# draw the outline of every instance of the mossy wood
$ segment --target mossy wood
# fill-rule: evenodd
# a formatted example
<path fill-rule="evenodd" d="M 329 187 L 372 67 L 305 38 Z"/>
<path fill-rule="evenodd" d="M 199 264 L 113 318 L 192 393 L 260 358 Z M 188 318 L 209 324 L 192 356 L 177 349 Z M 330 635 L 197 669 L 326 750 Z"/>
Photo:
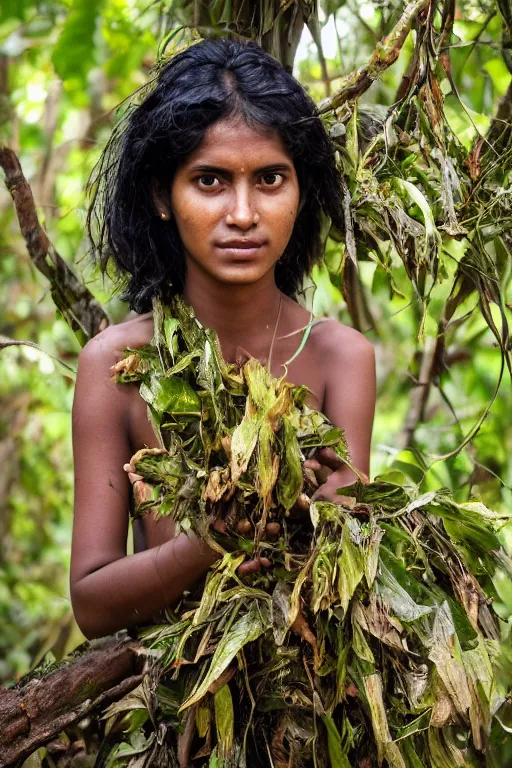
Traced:
<path fill-rule="evenodd" d="M 19 765 L 37 749 L 46 744 L 75 723 L 97 713 L 138 686 L 143 679 L 144 653 L 137 641 L 127 640 L 117 642 L 113 639 L 78 648 L 63 664 L 38 668 L 11 689 L 0 688 L 0 768 Z"/>

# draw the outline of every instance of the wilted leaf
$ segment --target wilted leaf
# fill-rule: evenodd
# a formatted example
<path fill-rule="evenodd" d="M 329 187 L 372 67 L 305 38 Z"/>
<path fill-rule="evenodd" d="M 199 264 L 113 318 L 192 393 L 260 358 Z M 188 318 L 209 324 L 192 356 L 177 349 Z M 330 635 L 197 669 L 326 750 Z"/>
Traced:
<path fill-rule="evenodd" d="M 228 633 L 222 637 L 215 652 L 206 676 L 202 680 L 194 689 L 188 698 L 182 705 L 182 710 L 198 702 L 205 694 L 210 686 L 222 673 L 228 666 L 236 655 L 246 644 L 259 638 L 270 626 L 270 618 L 268 609 L 265 604 L 254 601 L 251 605 L 247 613 L 243 614 L 233 625 Z"/>
<path fill-rule="evenodd" d="M 219 755 L 223 758 L 227 758 L 231 754 L 233 746 L 234 724 L 234 718 L 233 703 L 229 687 L 226 683 L 214 694 L 214 704 L 215 720 L 218 742 L 218 749 Z"/>
<path fill-rule="evenodd" d="M 296 432 L 289 418 L 284 416 L 282 420 L 282 427 L 283 453 L 284 461 L 282 461 L 280 470 L 277 481 L 277 498 L 279 502 L 286 510 L 291 509 L 296 502 L 299 495 L 302 489 L 303 479 L 301 455 Z"/>
<path fill-rule="evenodd" d="M 390 482 L 356 483 L 339 491 L 345 503 L 313 502 L 304 521 L 289 512 L 304 482 L 303 459 L 312 450 L 329 444 L 348 463 L 345 437 L 325 416 L 306 405 L 307 391 L 276 379 L 254 358 L 237 369 L 224 363 L 215 333 L 203 330 L 181 300 L 172 306 L 180 323 L 167 326 L 173 349 L 165 348 L 165 324 L 149 346 L 136 352 L 148 367 L 141 386 L 160 424 L 165 449 L 143 449 L 135 465 L 147 486 L 154 484 L 153 504 L 163 513 L 172 513 L 177 531 L 191 531 L 223 554 L 199 585 L 183 598 L 166 624 L 140 631 L 145 643 L 159 652 L 176 688 L 168 714 L 202 704 L 193 721 L 196 732 L 211 740 L 213 731 L 204 697 L 213 695 L 218 745 L 203 744 L 201 756 L 224 768 L 238 768 L 247 760 L 237 727 L 238 707 L 250 719 L 246 737 L 264 740 L 275 753 L 275 764 L 288 765 L 292 753 L 310 762 L 315 748 L 329 751 L 318 758 L 346 768 L 365 744 L 392 768 L 432 768 L 426 759 L 433 729 L 444 729 L 457 720 L 475 749 L 484 750 L 493 714 L 498 704 L 492 661 L 496 632 L 491 606 L 484 602 L 480 574 L 487 580 L 499 566 L 512 571 L 495 534 L 500 519 L 482 505 L 457 505 L 445 490 L 418 494 L 415 486 Z M 273 565 L 242 582 L 236 572 L 246 557 L 269 557 Z M 433 744 L 440 761 L 458 756 L 442 738 Z M 424 467 L 407 451 L 398 460 L 424 475 Z M 192 390 L 195 410 L 179 414 Z M 164 325 L 171 309 L 162 307 L 155 317 Z M 147 392 L 153 380 L 159 382 L 154 395 Z M 263 529 L 272 522 L 274 534 Z"/>

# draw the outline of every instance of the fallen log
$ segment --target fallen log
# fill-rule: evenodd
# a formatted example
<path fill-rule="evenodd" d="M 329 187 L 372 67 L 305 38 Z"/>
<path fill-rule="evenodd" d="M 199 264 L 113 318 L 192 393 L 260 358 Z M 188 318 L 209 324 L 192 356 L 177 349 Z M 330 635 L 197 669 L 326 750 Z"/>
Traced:
<path fill-rule="evenodd" d="M 143 677 L 144 655 L 140 645 L 136 641 L 111 639 L 98 646 L 86 646 L 83 654 L 66 661 L 49 672 L 10 689 L 0 687 L 0 768 L 6 768 L 18 764 L 57 736 L 66 728 L 79 721 L 99 708 L 119 699 L 138 686 Z"/>

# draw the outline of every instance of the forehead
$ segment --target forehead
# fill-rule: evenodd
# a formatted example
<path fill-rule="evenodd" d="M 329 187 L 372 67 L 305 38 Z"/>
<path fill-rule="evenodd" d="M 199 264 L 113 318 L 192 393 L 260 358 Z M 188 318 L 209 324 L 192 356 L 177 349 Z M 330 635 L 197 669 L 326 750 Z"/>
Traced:
<path fill-rule="evenodd" d="M 222 166 L 242 164 L 246 168 L 276 163 L 291 162 L 291 158 L 285 145 L 276 129 L 252 128 L 242 119 L 227 119 L 216 122 L 207 129 L 201 143 L 185 160 L 185 165 L 201 163 L 211 165 Z"/>

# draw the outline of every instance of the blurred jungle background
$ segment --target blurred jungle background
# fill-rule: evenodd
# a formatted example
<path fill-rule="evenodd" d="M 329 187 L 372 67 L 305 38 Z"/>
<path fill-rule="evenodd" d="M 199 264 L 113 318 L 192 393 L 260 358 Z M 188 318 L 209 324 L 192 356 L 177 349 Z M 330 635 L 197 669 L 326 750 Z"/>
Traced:
<path fill-rule="evenodd" d="M 447 486 L 459 502 L 477 498 L 502 514 L 512 510 L 512 414 L 508 365 L 512 228 L 512 6 L 509 0 L 449 0 L 445 3 L 393 0 L 275 0 L 196 2 L 189 0 L 0 0 L 0 142 L 16 152 L 34 196 L 38 217 L 56 252 L 72 267 L 115 323 L 129 314 L 109 281 L 100 277 L 90 260 L 84 229 L 86 210 L 85 183 L 128 96 L 147 81 L 158 55 L 168 55 L 202 35 L 234 33 L 256 39 L 292 69 L 320 106 L 338 148 L 345 189 L 347 233 L 329 233 L 325 263 L 315 271 L 305 299 L 317 314 L 333 315 L 363 331 L 375 346 L 378 365 L 378 398 L 372 451 L 372 475 L 415 485 L 423 492 Z M 55 251 L 40 255 L 39 268 L 26 247 L 8 188 L 0 186 L 0 339 L 35 342 L 52 357 L 31 346 L 7 345 L 0 352 L 0 681 L 11 681 L 45 657 L 59 659 L 83 640 L 73 620 L 67 587 L 73 498 L 70 431 L 74 376 L 58 360 L 74 369 L 82 341 L 92 332 L 78 309 L 57 311 L 46 276 Z M 498 575 L 494 602 L 501 616 L 505 653 L 512 614 L 512 584 Z M 512 524 L 500 532 L 505 547 L 512 552 Z M 76 334 L 66 321 L 73 314 Z"/>

